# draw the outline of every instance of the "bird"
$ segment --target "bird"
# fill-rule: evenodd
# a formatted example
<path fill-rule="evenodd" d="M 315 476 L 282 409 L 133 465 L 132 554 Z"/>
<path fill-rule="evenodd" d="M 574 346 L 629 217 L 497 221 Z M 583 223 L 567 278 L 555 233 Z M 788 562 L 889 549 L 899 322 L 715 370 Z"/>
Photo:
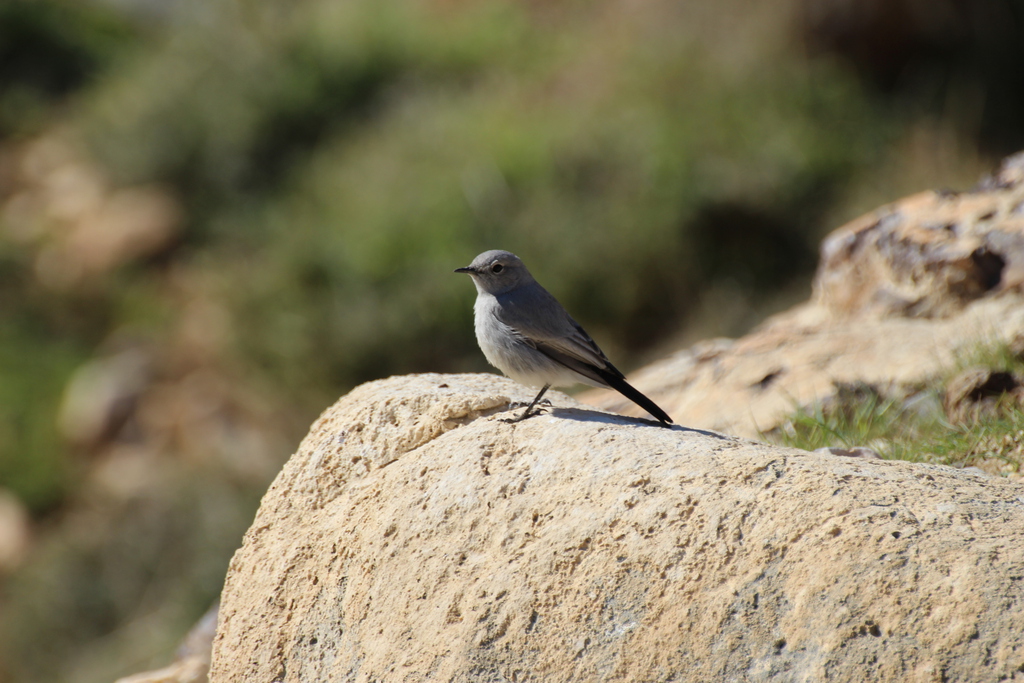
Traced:
<path fill-rule="evenodd" d="M 668 428 L 673 422 L 669 415 L 650 399 L 628 383 L 588 333 L 572 318 L 555 297 L 536 281 L 518 256 L 505 250 L 490 250 L 480 254 L 467 266 L 458 268 L 453 272 L 470 274 L 478 293 L 474 308 L 475 332 L 478 343 L 488 362 L 513 380 L 530 387 L 540 387 L 540 391 L 514 423 L 528 418 L 549 388 L 581 384 L 614 389 L 644 409 Z"/>

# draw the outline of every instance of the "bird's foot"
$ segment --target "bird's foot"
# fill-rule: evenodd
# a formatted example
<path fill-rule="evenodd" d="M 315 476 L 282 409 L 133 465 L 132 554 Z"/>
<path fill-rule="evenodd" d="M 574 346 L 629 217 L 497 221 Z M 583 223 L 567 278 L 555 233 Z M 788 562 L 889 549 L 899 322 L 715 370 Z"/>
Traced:
<path fill-rule="evenodd" d="M 541 413 L 543 408 L 550 408 L 552 405 L 549 400 L 545 399 L 535 403 L 516 402 L 510 403 L 509 408 L 512 411 L 524 406 L 528 406 L 519 416 L 508 418 L 502 418 L 501 421 L 507 424 L 512 424 L 517 423 Z"/>
<path fill-rule="evenodd" d="M 508 410 L 514 410 L 525 407 L 533 405 L 531 402 L 521 402 L 517 401 L 515 402 L 510 402 L 508 406 Z M 547 399 L 543 399 L 535 404 L 539 407 L 551 407 L 552 405 L 551 401 Z"/>
<path fill-rule="evenodd" d="M 518 416 L 506 418 L 501 418 L 500 421 L 507 424 L 513 424 L 521 422 L 531 417 L 537 416 L 541 412 L 534 410 L 528 413 L 524 412 Z"/>

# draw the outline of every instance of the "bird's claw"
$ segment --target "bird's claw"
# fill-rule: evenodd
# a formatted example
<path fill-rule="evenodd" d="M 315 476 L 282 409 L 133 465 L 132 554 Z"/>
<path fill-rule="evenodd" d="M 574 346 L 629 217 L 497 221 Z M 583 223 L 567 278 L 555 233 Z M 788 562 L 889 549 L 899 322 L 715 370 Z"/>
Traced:
<path fill-rule="evenodd" d="M 500 421 L 507 424 L 513 424 L 521 422 L 531 417 L 535 417 L 541 413 L 535 409 L 528 414 L 524 413 L 514 417 L 504 418 L 500 418 Z"/>
<path fill-rule="evenodd" d="M 510 425 L 540 414 L 542 408 L 548 408 L 552 407 L 552 403 L 547 399 L 543 399 L 535 404 L 526 402 L 510 402 L 508 410 L 516 410 L 520 408 L 526 407 L 529 411 L 514 417 L 508 418 L 501 418 L 500 421 Z"/>
<path fill-rule="evenodd" d="M 514 410 L 525 407 L 530 406 L 532 402 L 524 402 L 516 401 L 508 403 L 508 410 Z M 551 407 L 552 405 L 551 401 L 547 399 L 542 399 L 535 405 L 538 407 L 542 406 L 547 407 Z"/>

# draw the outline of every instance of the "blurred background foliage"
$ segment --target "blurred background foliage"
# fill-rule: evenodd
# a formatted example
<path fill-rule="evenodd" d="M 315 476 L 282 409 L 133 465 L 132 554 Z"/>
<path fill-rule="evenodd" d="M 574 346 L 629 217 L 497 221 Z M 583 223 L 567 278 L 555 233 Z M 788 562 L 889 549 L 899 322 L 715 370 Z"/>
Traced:
<path fill-rule="evenodd" d="M 669 0 L 537 3 L 489 0 L 173 0 L 1 0 L 0 5 L 0 681 L 102 681 L 166 662 L 184 631 L 216 597 L 227 564 L 266 486 L 317 413 L 356 383 L 400 372 L 486 370 L 471 331 L 473 286 L 450 271 L 496 246 L 518 252 L 625 370 L 700 337 L 740 334 L 761 318 L 806 296 L 821 236 L 847 219 L 916 190 L 944 186 L 967 188 L 1001 157 L 1024 146 L 1024 3 L 1020 0 Z"/>

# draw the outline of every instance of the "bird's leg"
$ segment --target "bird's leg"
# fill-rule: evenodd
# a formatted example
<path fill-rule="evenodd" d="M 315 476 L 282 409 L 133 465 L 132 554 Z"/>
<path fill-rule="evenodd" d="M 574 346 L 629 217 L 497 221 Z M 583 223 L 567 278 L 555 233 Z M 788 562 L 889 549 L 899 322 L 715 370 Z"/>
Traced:
<path fill-rule="evenodd" d="M 541 399 L 551 385 L 546 383 L 542 388 L 538 394 L 530 404 L 519 417 L 515 418 L 512 422 L 519 422 L 531 416 L 531 412 Z"/>

